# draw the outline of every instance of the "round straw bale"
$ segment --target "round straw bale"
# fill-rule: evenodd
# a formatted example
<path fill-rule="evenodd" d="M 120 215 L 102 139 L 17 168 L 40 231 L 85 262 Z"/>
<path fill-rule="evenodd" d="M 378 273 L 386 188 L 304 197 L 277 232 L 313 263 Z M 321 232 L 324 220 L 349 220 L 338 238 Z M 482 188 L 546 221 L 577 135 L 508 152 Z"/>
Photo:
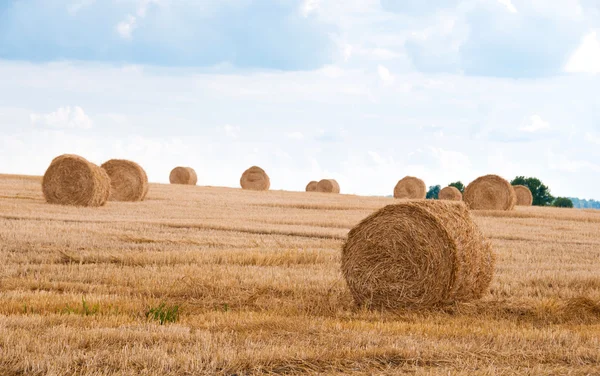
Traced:
<path fill-rule="evenodd" d="M 516 203 L 516 195 L 514 190 L 508 181 L 497 175 L 487 175 L 478 178 L 469 184 L 466 188 L 463 195 L 463 199 L 467 204 L 470 209 L 477 210 L 503 210 L 507 211 L 513 209 Z"/>
<path fill-rule="evenodd" d="M 45 198 L 48 203 L 65 205 L 97 207 L 105 204 L 110 194 L 110 179 L 106 172 L 98 166 L 77 155 L 65 154 L 53 159 L 50 165 L 46 171 L 42 180 L 42 190 Z"/>
<path fill-rule="evenodd" d="M 190 167 L 184 167 L 178 166 L 173 169 L 170 174 L 169 179 L 171 184 L 197 185 L 197 175 L 194 169 Z"/>
<path fill-rule="evenodd" d="M 240 184 L 243 189 L 249 190 L 264 191 L 269 190 L 270 186 L 270 180 L 268 176 L 265 171 L 261 168 L 256 166 L 252 166 L 243 173 L 240 179 Z"/>
<path fill-rule="evenodd" d="M 462 194 L 459 189 L 453 186 L 449 186 L 444 188 L 439 192 L 438 198 L 441 200 L 461 201 L 462 199 Z"/>
<path fill-rule="evenodd" d="M 414 177 L 406 176 L 397 183 L 394 190 L 394 197 L 400 199 L 425 199 L 427 191 L 426 185 L 421 179 Z"/>
<path fill-rule="evenodd" d="M 310 181 L 306 187 L 306 192 L 315 192 L 317 189 L 318 182 L 316 181 Z"/>
<path fill-rule="evenodd" d="M 101 165 L 111 179 L 111 187 L 109 201 L 139 201 L 143 200 L 148 190 L 148 180 L 147 175 L 143 168 L 137 163 L 126 160 L 112 159 Z"/>
<path fill-rule="evenodd" d="M 463 202 L 431 201 L 409 201 L 384 207 L 362 221 L 350 231 L 342 250 L 342 272 L 356 303 L 360 306 L 376 308 L 406 308 L 427 307 L 480 298 L 488 288 L 493 273 L 494 259 L 490 245 L 471 218 L 466 206 Z"/>
<path fill-rule="evenodd" d="M 318 192 L 329 193 L 335 193 L 339 194 L 340 192 L 340 187 L 337 181 L 333 179 L 324 179 L 320 181 L 319 181 L 316 187 L 316 191 Z"/>
<path fill-rule="evenodd" d="M 514 185 L 513 188 L 515 192 L 517 199 L 516 205 L 519 206 L 531 206 L 533 202 L 533 198 L 532 193 L 528 187 L 527 186 L 519 185 Z"/>

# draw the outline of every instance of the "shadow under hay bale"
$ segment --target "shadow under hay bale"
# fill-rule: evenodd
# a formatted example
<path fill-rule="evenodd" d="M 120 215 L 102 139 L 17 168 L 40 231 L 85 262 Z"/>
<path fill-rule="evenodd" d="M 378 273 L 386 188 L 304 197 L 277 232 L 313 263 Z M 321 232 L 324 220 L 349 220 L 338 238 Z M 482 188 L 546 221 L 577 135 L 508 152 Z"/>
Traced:
<path fill-rule="evenodd" d="M 463 199 L 469 208 L 475 210 L 505 210 L 503 211 L 513 210 L 517 199 L 515 191 L 508 181 L 497 175 L 487 175 L 478 178 L 469 184 L 464 191 Z"/>
<path fill-rule="evenodd" d="M 306 187 L 306 192 L 313 192 L 317 191 L 317 187 L 318 183 L 317 181 L 310 181 Z"/>
<path fill-rule="evenodd" d="M 143 168 L 138 164 L 132 161 L 115 159 L 111 159 L 100 166 L 106 171 L 111 181 L 111 186 L 109 198 L 110 201 L 131 201 L 129 202 L 141 201 L 145 198 L 149 187 L 147 175 Z"/>
<path fill-rule="evenodd" d="M 533 202 L 533 198 L 532 193 L 528 187 L 521 185 L 514 185 L 513 188 L 515 192 L 516 196 L 516 205 L 519 206 L 531 206 Z"/>
<path fill-rule="evenodd" d="M 401 199 L 425 199 L 427 191 L 425 183 L 420 179 L 415 177 L 407 176 L 398 182 L 394 189 L 394 198 Z"/>
<path fill-rule="evenodd" d="M 171 171 L 169 178 L 171 184 L 193 185 L 197 185 L 197 175 L 194 169 L 190 167 L 184 167 L 178 166 Z"/>
<path fill-rule="evenodd" d="M 339 194 L 340 192 L 340 187 L 337 181 L 333 179 L 324 179 L 320 181 L 319 181 L 316 187 L 316 191 L 318 192 L 327 193 L 334 193 Z"/>
<path fill-rule="evenodd" d="M 488 288 L 492 278 L 495 260 L 489 243 L 472 220 L 464 202 L 414 201 L 384 207 L 362 221 L 350 231 L 342 250 L 342 272 L 357 305 L 375 308 L 415 308 L 436 306 L 462 301 L 468 301 L 480 298 Z"/>
<path fill-rule="evenodd" d="M 106 172 L 98 166 L 77 155 L 68 154 L 64 154 L 53 159 L 50 165 L 46 171 L 42 180 L 42 190 L 45 198 L 48 203 L 66 205 L 96 207 L 104 205 L 109 197 L 110 191 L 110 179 Z"/>
<path fill-rule="evenodd" d="M 269 190 L 270 186 L 270 181 L 269 177 L 266 173 L 262 168 L 256 166 L 252 166 L 243 173 L 240 179 L 240 184 L 242 189 L 249 190 L 264 191 Z"/>
<path fill-rule="evenodd" d="M 462 199 L 462 194 L 458 188 L 451 186 L 449 186 L 444 188 L 440 191 L 438 195 L 438 199 L 442 200 L 457 201 L 461 201 Z"/>

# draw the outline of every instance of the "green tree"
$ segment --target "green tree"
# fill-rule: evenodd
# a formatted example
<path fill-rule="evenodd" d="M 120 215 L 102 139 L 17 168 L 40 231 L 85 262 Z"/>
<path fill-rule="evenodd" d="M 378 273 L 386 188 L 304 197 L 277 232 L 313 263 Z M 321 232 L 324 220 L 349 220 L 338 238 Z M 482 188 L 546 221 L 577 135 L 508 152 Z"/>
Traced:
<path fill-rule="evenodd" d="M 552 206 L 557 207 L 569 208 L 573 208 L 573 203 L 571 200 L 571 199 L 564 197 L 558 197 L 553 201 Z"/>
<path fill-rule="evenodd" d="M 440 185 L 436 185 L 434 186 L 430 186 L 428 191 L 426 195 L 426 199 L 438 199 L 438 196 L 441 189 L 441 187 Z"/>
<path fill-rule="evenodd" d="M 447 186 L 452 186 L 456 188 L 462 193 L 464 193 L 465 186 L 464 185 L 461 181 L 459 181 L 451 183 Z"/>
<path fill-rule="evenodd" d="M 545 206 L 550 205 L 554 201 L 554 197 L 550 193 L 550 189 L 545 185 L 537 178 L 531 177 L 526 178 L 523 176 L 518 176 L 510 182 L 513 185 L 522 185 L 527 186 L 530 190 L 532 194 L 533 198 L 533 205 L 538 206 Z"/>

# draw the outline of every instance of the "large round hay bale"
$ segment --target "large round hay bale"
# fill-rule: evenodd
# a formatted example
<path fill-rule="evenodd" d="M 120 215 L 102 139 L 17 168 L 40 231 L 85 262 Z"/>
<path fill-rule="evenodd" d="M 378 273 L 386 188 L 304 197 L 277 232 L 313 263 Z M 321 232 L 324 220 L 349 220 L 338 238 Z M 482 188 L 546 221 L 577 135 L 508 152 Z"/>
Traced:
<path fill-rule="evenodd" d="M 268 176 L 265 171 L 261 168 L 256 166 L 252 166 L 243 173 L 240 179 L 240 184 L 243 189 L 249 190 L 264 191 L 269 190 L 270 186 L 270 180 Z"/>
<path fill-rule="evenodd" d="M 337 181 L 333 179 L 324 179 L 319 181 L 316 187 L 316 191 L 318 192 L 329 193 L 335 193 L 339 194 L 340 192 L 340 187 Z"/>
<path fill-rule="evenodd" d="M 65 205 L 99 207 L 105 204 L 110 194 L 110 179 L 106 172 L 98 166 L 77 155 L 66 154 L 54 158 L 44 175 L 42 182 L 42 190 L 45 198 L 48 203 Z"/>
<path fill-rule="evenodd" d="M 139 201 L 143 200 L 148 190 L 148 180 L 147 175 L 143 168 L 138 164 L 132 161 L 116 159 L 111 159 L 100 166 L 106 171 L 111 181 L 111 186 L 109 198 L 110 201 Z"/>
<path fill-rule="evenodd" d="M 466 188 L 463 195 L 463 199 L 467 204 L 470 209 L 477 210 L 503 210 L 507 211 L 513 209 L 516 203 L 516 195 L 514 189 L 508 181 L 497 175 L 487 175 L 478 178 L 469 184 Z"/>
<path fill-rule="evenodd" d="M 462 194 L 459 189 L 453 186 L 449 186 L 444 188 L 440 191 L 438 195 L 438 199 L 443 200 L 457 201 L 461 201 L 462 199 Z"/>
<path fill-rule="evenodd" d="M 514 185 L 513 188 L 515 192 L 517 201 L 516 200 L 516 205 L 519 206 L 531 206 L 533 202 L 533 198 L 532 193 L 528 187 L 527 186 L 519 185 Z"/>
<path fill-rule="evenodd" d="M 394 189 L 394 197 L 398 199 L 425 199 L 427 193 L 427 189 L 425 183 L 420 179 L 415 177 L 407 176 L 398 182 Z"/>
<path fill-rule="evenodd" d="M 178 166 L 173 169 L 170 174 L 169 179 L 171 184 L 195 185 L 197 184 L 197 175 L 194 169 L 190 167 L 184 167 Z"/>
<path fill-rule="evenodd" d="M 488 288 L 493 274 L 494 258 L 490 245 L 472 220 L 465 204 L 461 202 L 432 201 L 410 201 L 384 207 L 362 221 L 350 231 L 342 251 L 342 272 L 356 303 L 360 306 L 376 308 L 390 308 L 427 307 L 480 298 Z"/>
<path fill-rule="evenodd" d="M 306 187 L 306 192 L 315 192 L 317 189 L 318 182 L 316 181 L 310 181 Z"/>

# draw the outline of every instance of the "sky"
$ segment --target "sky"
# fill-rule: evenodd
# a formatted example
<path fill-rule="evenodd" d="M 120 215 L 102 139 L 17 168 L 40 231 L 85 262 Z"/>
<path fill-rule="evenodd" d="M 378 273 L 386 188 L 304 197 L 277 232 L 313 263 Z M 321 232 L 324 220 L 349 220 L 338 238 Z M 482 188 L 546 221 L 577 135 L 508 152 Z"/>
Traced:
<path fill-rule="evenodd" d="M 600 0 L 74 0 L 1 0 L 0 5 L 0 173 L 43 174 L 53 157 L 65 153 L 76 153 L 99 165 L 110 158 L 127 158 L 142 164 L 152 182 L 168 182 L 169 171 L 176 166 L 194 167 L 201 185 L 238 187 L 242 171 L 255 164 L 264 168 L 270 176 L 272 189 L 303 190 L 308 181 L 335 177 L 344 193 L 367 195 L 391 195 L 397 181 L 407 175 L 420 177 L 428 186 L 461 180 L 465 184 L 484 174 L 497 174 L 509 179 L 519 175 L 539 177 L 555 196 L 600 198 Z"/>

